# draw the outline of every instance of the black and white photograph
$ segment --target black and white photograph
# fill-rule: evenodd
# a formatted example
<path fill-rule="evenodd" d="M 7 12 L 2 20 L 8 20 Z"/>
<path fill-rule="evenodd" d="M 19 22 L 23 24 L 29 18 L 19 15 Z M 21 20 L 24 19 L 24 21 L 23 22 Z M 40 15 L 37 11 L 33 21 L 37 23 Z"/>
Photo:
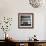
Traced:
<path fill-rule="evenodd" d="M 18 27 L 21 28 L 33 28 L 33 13 L 19 13 L 18 16 Z"/>

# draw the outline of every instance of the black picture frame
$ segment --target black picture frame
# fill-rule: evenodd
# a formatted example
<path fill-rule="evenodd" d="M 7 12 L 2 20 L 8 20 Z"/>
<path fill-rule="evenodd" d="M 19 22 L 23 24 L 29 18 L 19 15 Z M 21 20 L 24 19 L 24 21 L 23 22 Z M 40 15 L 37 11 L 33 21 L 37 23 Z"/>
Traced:
<path fill-rule="evenodd" d="M 18 13 L 18 28 L 22 28 L 20 29 L 25 28 L 25 29 L 28 28 L 26 29 L 30 28 L 30 29 L 34 27 L 34 14 L 32 13 Z"/>

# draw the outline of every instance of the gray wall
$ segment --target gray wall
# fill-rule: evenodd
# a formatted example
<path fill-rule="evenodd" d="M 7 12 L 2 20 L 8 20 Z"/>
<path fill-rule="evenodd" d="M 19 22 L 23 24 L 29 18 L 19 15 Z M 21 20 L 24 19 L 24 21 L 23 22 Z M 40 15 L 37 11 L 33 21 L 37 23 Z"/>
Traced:
<path fill-rule="evenodd" d="M 11 35 L 8 36 L 12 37 L 17 40 L 28 40 L 30 36 L 31 38 L 34 34 L 37 35 L 37 39 L 41 40 L 45 40 L 44 39 L 46 40 L 46 37 L 45 39 L 46 35 L 46 32 L 45 34 L 46 29 L 45 26 L 46 28 L 45 24 L 46 25 L 45 21 L 44 21 L 46 17 L 46 5 L 43 5 L 43 7 L 35 8 L 34 8 L 29 4 L 29 0 L 0 0 L 0 18 L 1 20 L 4 16 L 8 17 L 12 17 L 13 18 L 12 25 L 10 31 L 6 32 Z M 19 12 L 24 13 L 34 13 L 34 28 L 32 29 L 18 29 L 18 13 L 21 13 Z M 4 39 L 4 37 L 3 34 L 4 36 L 3 30 L 2 32 L 0 28 L 0 39 Z"/>

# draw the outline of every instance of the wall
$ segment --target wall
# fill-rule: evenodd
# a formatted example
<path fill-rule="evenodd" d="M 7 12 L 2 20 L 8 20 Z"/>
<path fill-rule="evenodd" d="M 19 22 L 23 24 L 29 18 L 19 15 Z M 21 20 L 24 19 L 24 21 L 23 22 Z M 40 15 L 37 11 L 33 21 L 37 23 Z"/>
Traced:
<path fill-rule="evenodd" d="M 12 37 L 17 40 L 28 40 L 30 38 L 28 37 L 32 37 L 35 33 L 37 35 L 37 39 L 42 40 L 46 40 L 45 37 L 45 33 L 46 35 L 45 30 L 45 23 L 44 19 L 45 21 L 46 10 L 46 6 L 44 5 L 45 6 L 38 8 L 34 8 L 30 6 L 32 5 L 30 5 L 28 0 L 0 0 L 0 15 L 1 17 L 0 18 L 5 16 L 8 17 L 12 17 L 13 19 L 12 25 L 10 29 L 10 31 L 8 31 L 8 35 L 9 33 L 11 38 Z M 34 13 L 34 28 L 32 29 L 18 29 L 18 13 L 21 13 L 19 12 L 24 13 Z M 0 30 L 0 35 L 2 35 L 4 34 L 2 30 L 1 32 Z M 4 37 L 0 36 L 0 39 L 4 39 Z M 2 34 L 2 33 L 3 33 L 3 34 Z"/>

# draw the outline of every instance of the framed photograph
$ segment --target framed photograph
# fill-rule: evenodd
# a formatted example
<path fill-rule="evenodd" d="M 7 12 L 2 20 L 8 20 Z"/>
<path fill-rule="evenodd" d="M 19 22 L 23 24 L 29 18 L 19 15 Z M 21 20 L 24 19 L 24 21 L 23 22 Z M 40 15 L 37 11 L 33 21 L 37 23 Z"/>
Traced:
<path fill-rule="evenodd" d="M 33 19 L 34 19 L 33 15 L 35 14 L 31 13 L 18 13 L 18 28 L 33 28 L 33 23 L 34 23 Z"/>

